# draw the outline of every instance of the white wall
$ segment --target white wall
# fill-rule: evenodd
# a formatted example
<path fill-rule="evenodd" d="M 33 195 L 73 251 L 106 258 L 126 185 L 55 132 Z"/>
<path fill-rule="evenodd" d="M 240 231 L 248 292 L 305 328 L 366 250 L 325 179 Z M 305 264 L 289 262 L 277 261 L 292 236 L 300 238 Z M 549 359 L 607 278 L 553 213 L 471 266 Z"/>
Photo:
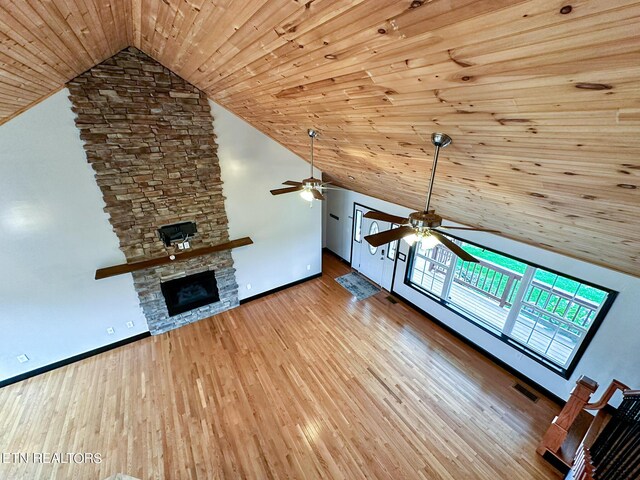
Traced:
<path fill-rule="evenodd" d="M 0 289 L 0 381 L 111 343 L 148 331 L 130 274 L 98 281 L 94 280 L 95 269 L 125 262 L 125 258 L 118 247 L 118 241 L 103 210 L 104 204 L 75 125 L 67 90 L 65 89 L 0 127 L 0 167 L 0 227 L 5 240 L 0 258 L 0 269 L 4 277 Z M 250 235 L 256 243 L 233 251 L 240 298 L 246 298 L 321 272 L 322 206 L 314 201 L 311 207 L 296 194 L 274 197 L 268 192 L 287 179 L 299 180 L 309 176 L 309 164 L 229 112 L 212 103 L 231 239 Z M 25 353 L 30 361 L 20 364 L 15 357 Z M 115 328 L 115 334 L 108 335 L 107 327 Z M 134 322 L 134 328 L 125 327 L 128 321 Z"/>
<path fill-rule="evenodd" d="M 353 204 L 358 203 L 369 208 L 400 216 L 405 216 L 412 212 L 410 209 L 359 193 L 347 190 L 333 190 L 328 193 L 327 205 L 326 234 L 326 247 L 346 260 L 350 260 L 351 247 Z M 329 217 L 330 214 L 337 216 L 339 220 Z"/>
<path fill-rule="evenodd" d="M 394 288 L 396 292 L 484 349 L 560 397 L 567 398 L 578 377 L 584 374 L 599 382 L 601 386 L 596 396 L 615 378 L 634 388 L 640 388 L 640 317 L 637 313 L 640 296 L 640 279 L 488 233 L 476 232 L 457 232 L 458 236 L 554 270 L 618 291 L 618 295 L 609 312 L 569 380 L 565 379 L 515 350 L 477 326 L 408 287 L 403 282 L 406 266 L 400 261 L 397 267 Z M 327 217 L 326 246 L 345 259 L 349 260 L 353 203 L 356 202 L 389 213 L 403 216 L 410 213 L 409 209 L 354 192 L 346 191 L 331 192 L 327 205 L 327 216 L 331 213 L 340 217 L 339 221 Z M 407 253 L 408 249 L 406 242 L 400 242 L 400 251 Z"/>
<path fill-rule="evenodd" d="M 232 251 L 239 288 L 239 298 L 244 299 L 321 272 L 322 224 L 322 205 L 319 201 L 306 202 L 296 193 L 274 196 L 268 191 L 281 187 L 284 180 L 301 180 L 310 176 L 310 167 L 308 163 L 240 118 L 211 101 L 212 108 L 225 196 L 230 238 L 250 236 L 255 243 Z M 307 139 L 306 126 L 301 126 L 300 135 Z M 314 176 L 320 179 L 320 172 L 316 170 Z"/>
<path fill-rule="evenodd" d="M 78 354 L 112 343 L 148 330 L 130 275 L 95 281 L 94 275 L 97 268 L 125 262 L 125 258 L 118 248 L 118 241 L 103 210 L 104 202 L 85 155 L 68 98 L 68 91 L 64 89 L 6 124 L 0 127 L 0 230 L 3 238 L 0 266 L 3 278 L 0 287 L 0 381 Z M 26 363 L 20 364 L 15 357 L 24 353 L 31 359 Z M 115 328 L 115 335 L 106 334 L 107 327 Z M 125 327 L 128 321 L 134 321 L 134 328 Z"/>

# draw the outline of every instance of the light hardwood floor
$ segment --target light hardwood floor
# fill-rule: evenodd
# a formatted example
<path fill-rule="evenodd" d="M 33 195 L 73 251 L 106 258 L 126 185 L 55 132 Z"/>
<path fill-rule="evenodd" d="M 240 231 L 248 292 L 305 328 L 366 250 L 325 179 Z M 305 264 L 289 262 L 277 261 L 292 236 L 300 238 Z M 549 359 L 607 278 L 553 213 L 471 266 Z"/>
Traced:
<path fill-rule="evenodd" d="M 484 479 L 526 480 L 560 478 L 559 474 L 535 454 L 535 445 L 559 407 L 543 397 L 536 405 L 511 388 L 513 377 L 406 306 L 389 303 L 384 293 L 359 302 L 332 279 L 349 270 L 332 256 L 325 256 L 323 276 L 209 319 L 111 351 L 0 390 L 0 452 L 100 452 L 103 458 L 99 465 L 0 464 L 0 479 L 102 479 L 119 472 L 145 479 L 287 478 Z"/>

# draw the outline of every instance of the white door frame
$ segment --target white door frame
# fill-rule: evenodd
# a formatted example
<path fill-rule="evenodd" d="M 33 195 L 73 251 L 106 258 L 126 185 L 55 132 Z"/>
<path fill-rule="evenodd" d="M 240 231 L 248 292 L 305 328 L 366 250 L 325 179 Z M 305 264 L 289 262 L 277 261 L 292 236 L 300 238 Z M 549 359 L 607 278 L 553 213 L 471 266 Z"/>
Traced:
<path fill-rule="evenodd" d="M 369 234 L 369 220 L 362 219 L 361 237 L 360 242 L 356 242 L 356 224 L 358 216 L 357 212 L 361 211 L 363 215 L 369 211 L 374 211 L 379 212 L 379 210 L 354 202 L 353 205 L 352 226 L 351 249 L 351 266 L 355 269 L 374 282 L 378 284 L 387 291 L 391 291 L 393 282 L 393 273 L 395 265 L 395 259 L 389 258 L 388 253 L 390 245 L 386 244 L 378 248 L 375 254 L 375 258 L 380 262 L 380 271 L 369 269 L 365 266 L 363 271 L 362 259 L 373 260 L 368 244 L 363 237 Z M 379 227 L 379 231 L 383 231 L 392 227 L 390 223 L 375 220 Z"/>

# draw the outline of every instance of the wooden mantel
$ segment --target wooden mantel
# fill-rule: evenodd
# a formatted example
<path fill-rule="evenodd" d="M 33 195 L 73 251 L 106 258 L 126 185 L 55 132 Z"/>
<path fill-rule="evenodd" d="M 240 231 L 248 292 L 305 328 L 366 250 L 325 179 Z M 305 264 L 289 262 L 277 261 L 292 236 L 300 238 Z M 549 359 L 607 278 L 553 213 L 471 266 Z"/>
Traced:
<path fill-rule="evenodd" d="M 244 237 L 216 245 L 190 250 L 185 252 L 147 260 L 117 265 L 96 270 L 95 279 L 97 280 L 162 265 L 185 260 L 225 250 L 229 250 L 243 246 L 249 245 L 253 243 L 251 237 Z"/>

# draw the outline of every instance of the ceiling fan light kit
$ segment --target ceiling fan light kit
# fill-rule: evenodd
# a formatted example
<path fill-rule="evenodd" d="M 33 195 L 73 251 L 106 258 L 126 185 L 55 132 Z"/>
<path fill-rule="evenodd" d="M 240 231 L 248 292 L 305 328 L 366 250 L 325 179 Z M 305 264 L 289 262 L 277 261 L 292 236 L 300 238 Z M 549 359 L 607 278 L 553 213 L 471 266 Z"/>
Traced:
<path fill-rule="evenodd" d="M 310 177 L 302 180 L 301 182 L 289 180 L 282 183 L 286 185 L 290 185 L 290 187 L 271 190 L 271 195 L 278 195 L 295 192 L 300 192 L 300 196 L 305 200 L 311 202 L 314 200 L 326 200 L 321 190 L 326 189 L 328 183 L 324 183 L 320 180 L 313 177 L 314 171 L 314 139 L 318 136 L 318 132 L 313 129 L 309 129 L 307 133 L 310 138 Z"/>
<path fill-rule="evenodd" d="M 300 193 L 300 197 L 309 202 L 313 201 L 314 197 L 310 189 L 305 187 Z"/>
<path fill-rule="evenodd" d="M 407 242 L 412 247 L 416 242 L 420 243 L 423 248 L 427 250 L 433 248 L 439 244 L 438 240 L 435 237 L 428 233 L 425 233 L 422 237 L 419 233 L 415 233 L 403 238 L 403 240 Z"/>
<path fill-rule="evenodd" d="M 442 217 L 436 214 L 434 209 L 430 209 L 431 198 L 440 148 L 446 147 L 452 143 L 452 138 L 443 133 L 432 133 L 431 141 L 435 148 L 434 158 L 427 195 L 425 209 L 421 211 L 413 212 L 406 218 L 373 211 L 367 212 L 364 217 L 401 225 L 400 227 L 364 237 L 369 244 L 376 247 L 396 240 L 403 239 L 411 245 L 419 242 L 424 249 L 431 249 L 440 243 L 464 261 L 473 262 L 479 262 L 476 258 L 466 252 L 458 245 L 434 229 L 439 227 L 455 229 L 494 232 L 499 233 L 494 230 L 466 227 L 450 227 L 442 226 Z"/>

